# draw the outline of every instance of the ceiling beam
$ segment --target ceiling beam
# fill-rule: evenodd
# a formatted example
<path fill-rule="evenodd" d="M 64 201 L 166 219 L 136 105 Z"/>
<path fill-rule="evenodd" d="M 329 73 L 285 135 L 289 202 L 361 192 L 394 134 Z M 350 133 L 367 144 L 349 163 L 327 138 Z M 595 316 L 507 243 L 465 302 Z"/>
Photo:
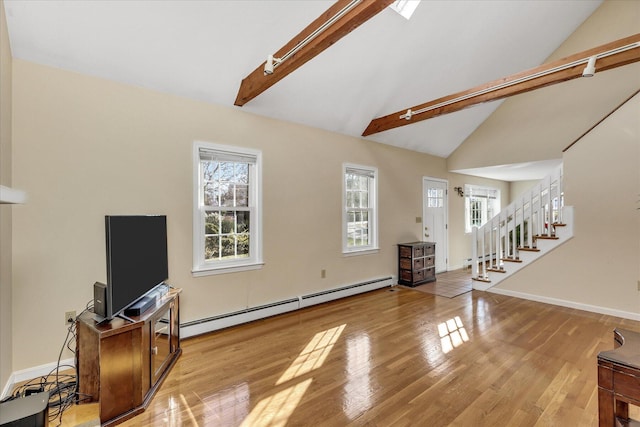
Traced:
<path fill-rule="evenodd" d="M 471 106 L 504 98 L 581 77 L 589 57 L 598 56 L 596 63 L 596 72 L 600 72 L 640 61 L 640 33 L 578 53 L 559 60 L 544 64 L 535 68 L 477 86 L 470 89 L 449 95 L 381 117 L 372 120 L 361 136 L 366 136 L 407 125 L 464 109 Z M 408 110 L 412 111 L 407 117 Z"/>
<path fill-rule="evenodd" d="M 234 105 L 242 106 L 265 91 L 276 83 L 332 45 L 391 4 L 395 0 L 362 0 L 354 2 L 354 0 L 339 0 L 279 50 L 272 55 L 276 58 L 282 57 L 304 41 L 310 35 L 353 3 L 354 6 L 323 31 L 294 53 L 288 56 L 286 60 L 277 65 L 272 74 L 265 75 L 264 70 L 266 61 L 242 80 Z M 270 52 L 264 52 L 266 58 Z"/>

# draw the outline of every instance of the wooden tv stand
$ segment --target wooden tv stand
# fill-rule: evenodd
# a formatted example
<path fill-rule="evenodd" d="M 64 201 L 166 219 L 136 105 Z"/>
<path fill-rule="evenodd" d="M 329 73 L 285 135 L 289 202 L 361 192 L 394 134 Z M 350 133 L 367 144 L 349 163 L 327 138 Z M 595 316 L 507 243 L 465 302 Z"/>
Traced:
<path fill-rule="evenodd" d="M 91 312 L 86 312 L 77 319 L 76 360 L 78 380 L 79 403 L 99 402 L 100 420 L 102 426 L 115 425 L 143 412 L 181 354 L 179 331 L 179 289 L 173 289 L 157 301 L 155 306 L 139 316 L 131 317 L 132 322 L 119 318 L 100 324 L 95 321 Z"/>

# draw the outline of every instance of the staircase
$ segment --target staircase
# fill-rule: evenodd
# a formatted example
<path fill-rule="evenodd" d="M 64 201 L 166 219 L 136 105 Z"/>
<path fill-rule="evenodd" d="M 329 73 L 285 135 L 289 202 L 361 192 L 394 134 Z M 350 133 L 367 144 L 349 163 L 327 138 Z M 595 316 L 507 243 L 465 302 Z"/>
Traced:
<path fill-rule="evenodd" d="M 473 289 L 485 291 L 551 251 L 573 237 L 573 207 L 564 206 L 562 179 L 562 165 L 535 186 L 521 195 L 511 204 L 481 227 L 474 227 L 472 231 L 472 267 Z"/>

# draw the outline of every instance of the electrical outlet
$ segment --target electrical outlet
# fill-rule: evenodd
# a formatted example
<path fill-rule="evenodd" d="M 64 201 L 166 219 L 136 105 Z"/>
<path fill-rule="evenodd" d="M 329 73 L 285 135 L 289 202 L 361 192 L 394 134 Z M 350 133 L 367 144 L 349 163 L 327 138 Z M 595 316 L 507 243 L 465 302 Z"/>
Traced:
<path fill-rule="evenodd" d="M 321 278 L 326 278 L 326 271 L 327 270 L 323 269 L 321 271 Z"/>
<path fill-rule="evenodd" d="M 76 312 L 74 311 L 68 311 L 66 312 L 65 313 L 65 325 L 68 325 L 74 322 L 75 322 L 76 316 Z"/>

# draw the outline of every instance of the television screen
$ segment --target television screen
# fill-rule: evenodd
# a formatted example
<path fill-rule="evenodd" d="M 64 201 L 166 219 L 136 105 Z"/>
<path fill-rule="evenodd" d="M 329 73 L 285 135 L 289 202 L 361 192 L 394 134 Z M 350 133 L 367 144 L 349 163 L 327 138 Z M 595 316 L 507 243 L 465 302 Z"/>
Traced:
<path fill-rule="evenodd" d="M 168 278 L 166 216 L 162 215 L 154 216 L 141 216 L 105 216 L 107 268 L 107 308 L 106 318 L 111 319 Z"/>

